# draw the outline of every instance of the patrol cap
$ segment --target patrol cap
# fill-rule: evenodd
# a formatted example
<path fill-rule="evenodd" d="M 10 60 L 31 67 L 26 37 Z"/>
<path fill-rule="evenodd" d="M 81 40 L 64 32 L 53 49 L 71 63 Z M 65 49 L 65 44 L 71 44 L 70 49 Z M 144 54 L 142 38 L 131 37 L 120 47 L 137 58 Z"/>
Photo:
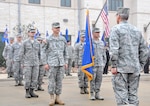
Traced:
<path fill-rule="evenodd" d="M 37 29 L 34 28 L 30 28 L 29 27 L 28 32 L 37 32 L 35 30 Z"/>
<path fill-rule="evenodd" d="M 21 34 L 17 34 L 17 35 L 15 36 L 19 38 L 23 36 Z"/>
<path fill-rule="evenodd" d="M 129 16 L 129 10 L 131 9 L 127 8 L 118 8 L 116 16 L 117 15 L 119 15 L 123 18 L 128 18 Z"/>
<path fill-rule="evenodd" d="M 79 32 L 84 33 L 85 33 L 85 30 L 82 30 Z"/>
<path fill-rule="evenodd" d="M 14 37 L 9 37 L 9 40 L 14 40 Z"/>
<path fill-rule="evenodd" d="M 35 39 L 40 40 L 42 40 L 45 39 L 40 36 L 39 36 Z"/>
<path fill-rule="evenodd" d="M 60 23 L 58 22 L 54 22 L 53 24 L 52 22 L 52 27 L 55 28 L 60 28 Z"/>
<path fill-rule="evenodd" d="M 80 35 L 80 37 L 85 37 L 85 32 L 81 32 Z"/>
<path fill-rule="evenodd" d="M 98 28 L 93 28 L 92 32 L 95 33 L 100 33 L 100 29 Z"/>

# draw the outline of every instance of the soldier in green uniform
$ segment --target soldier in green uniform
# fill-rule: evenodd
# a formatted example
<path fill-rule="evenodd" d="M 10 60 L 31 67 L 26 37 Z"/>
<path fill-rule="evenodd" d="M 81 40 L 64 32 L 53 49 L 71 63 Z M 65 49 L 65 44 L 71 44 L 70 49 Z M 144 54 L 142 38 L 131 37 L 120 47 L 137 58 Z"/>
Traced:
<path fill-rule="evenodd" d="M 68 64 L 68 53 L 66 49 L 67 47 L 67 43 L 65 38 L 59 34 L 60 32 L 60 26 L 59 22 L 55 22 L 52 24 L 52 28 L 53 34 L 46 39 L 46 45 L 44 46 L 45 50 L 45 56 L 42 58 L 46 57 L 45 68 L 45 69 L 49 71 L 48 76 L 49 83 L 48 86 L 48 91 L 50 95 L 50 102 L 49 106 L 53 106 L 55 104 L 64 105 L 65 103 L 60 99 L 60 95 L 62 92 L 62 82 L 65 70 L 65 67 L 67 70 Z M 56 99 L 55 97 L 56 95 Z"/>

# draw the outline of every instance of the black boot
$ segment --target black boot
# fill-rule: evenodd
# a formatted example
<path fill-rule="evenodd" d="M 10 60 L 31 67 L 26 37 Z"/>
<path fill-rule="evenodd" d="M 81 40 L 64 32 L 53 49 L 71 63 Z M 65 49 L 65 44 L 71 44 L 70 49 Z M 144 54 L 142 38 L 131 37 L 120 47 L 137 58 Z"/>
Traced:
<path fill-rule="evenodd" d="M 18 81 L 15 81 L 15 86 L 18 86 L 19 85 Z"/>
<path fill-rule="evenodd" d="M 37 97 L 38 99 L 38 95 L 37 95 L 34 93 L 34 89 L 30 89 L 30 93 L 31 97 Z"/>
<path fill-rule="evenodd" d="M 25 98 L 31 98 L 31 96 L 29 92 L 29 89 L 26 89 L 26 93 Z"/>
<path fill-rule="evenodd" d="M 10 76 L 11 78 L 10 73 L 8 73 L 8 77 L 6 78 L 10 78 Z"/>
<path fill-rule="evenodd" d="M 40 84 L 38 87 L 39 92 L 40 91 L 44 91 L 44 90 Z"/>
<path fill-rule="evenodd" d="M 89 94 L 88 90 L 86 89 L 88 88 L 84 88 L 84 90 L 85 94 Z"/>
<path fill-rule="evenodd" d="M 80 90 L 80 94 L 85 94 L 84 90 L 85 89 L 81 87 Z"/>
<path fill-rule="evenodd" d="M 19 85 L 18 83 L 19 86 L 23 86 L 25 85 L 21 82 L 23 81 L 19 81 Z"/>

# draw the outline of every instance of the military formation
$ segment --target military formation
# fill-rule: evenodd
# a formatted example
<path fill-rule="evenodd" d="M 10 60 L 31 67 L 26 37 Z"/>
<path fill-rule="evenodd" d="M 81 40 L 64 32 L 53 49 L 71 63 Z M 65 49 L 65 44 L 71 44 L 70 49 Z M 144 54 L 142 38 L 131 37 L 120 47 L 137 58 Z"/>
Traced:
<path fill-rule="evenodd" d="M 139 82 L 140 76 L 140 72 L 144 67 L 145 64 L 148 57 L 148 48 L 145 41 L 142 36 L 140 31 L 136 27 L 132 25 L 127 22 L 129 15 L 129 8 L 119 8 L 116 15 L 117 25 L 112 28 L 110 34 L 109 42 L 109 46 L 100 40 L 100 28 L 92 28 L 92 42 L 94 49 L 94 54 L 93 79 L 89 82 L 85 73 L 83 73 L 81 69 L 82 65 L 82 59 L 84 51 L 85 39 L 85 31 L 81 31 L 80 36 L 80 41 L 75 44 L 73 48 L 71 45 L 71 42 L 66 40 L 60 33 L 60 23 L 56 22 L 52 23 L 52 34 L 45 39 L 39 36 L 35 39 L 34 37 L 36 32 L 35 28 L 29 28 L 28 33 L 28 39 L 22 41 L 22 37 L 21 34 L 16 35 L 16 42 L 14 42 L 14 38 L 12 37 L 9 38 L 10 44 L 6 45 L 3 51 L 3 57 L 5 58 L 6 62 L 8 77 L 14 77 L 15 81 L 15 86 L 24 86 L 25 92 L 25 98 L 40 97 L 33 91 L 45 91 L 42 87 L 45 71 L 47 71 L 48 83 L 48 92 L 50 96 L 50 101 L 49 106 L 54 106 L 55 104 L 64 105 L 66 104 L 59 98 L 62 93 L 62 82 L 64 75 L 71 76 L 72 64 L 74 60 L 74 67 L 78 70 L 78 83 L 80 91 L 80 94 L 90 94 L 90 100 L 104 100 L 100 93 L 102 78 L 103 73 L 107 74 L 109 57 L 110 58 L 112 78 L 112 83 L 116 99 L 117 106 L 139 106 L 139 103 L 137 93 Z M 110 52 L 110 57 L 106 55 Z M 22 82 L 24 78 L 24 83 Z"/>

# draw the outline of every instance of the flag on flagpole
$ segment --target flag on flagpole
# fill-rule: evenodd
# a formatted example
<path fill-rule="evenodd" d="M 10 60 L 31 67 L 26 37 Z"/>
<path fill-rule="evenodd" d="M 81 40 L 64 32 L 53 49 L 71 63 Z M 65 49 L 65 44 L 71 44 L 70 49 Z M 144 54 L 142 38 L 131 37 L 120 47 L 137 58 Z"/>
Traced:
<path fill-rule="evenodd" d="M 49 36 L 48 31 L 46 31 L 46 38 Z"/>
<path fill-rule="evenodd" d="M 67 42 L 69 41 L 68 30 L 69 29 L 66 29 L 66 33 L 65 37 Z"/>
<path fill-rule="evenodd" d="M 106 46 L 105 37 L 105 31 L 104 30 L 101 40 L 102 42 L 103 40 L 104 46 Z"/>
<path fill-rule="evenodd" d="M 78 36 L 76 40 L 75 44 L 80 42 L 80 31 L 78 31 Z"/>
<path fill-rule="evenodd" d="M 2 38 L 2 42 L 4 42 L 8 44 L 9 43 L 8 36 L 8 29 L 6 28 Z"/>
<path fill-rule="evenodd" d="M 86 22 L 86 26 L 85 30 L 86 28 L 85 35 L 85 40 L 84 51 L 82 59 L 82 65 L 81 69 L 87 76 L 89 81 L 91 81 L 93 78 L 93 73 L 94 59 L 94 51 L 91 35 L 91 33 L 89 21 L 89 12 L 87 9 Z"/>
<path fill-rule="evenodd" d="M 62 36 L 62 32 L 60 32 L 61 37 Z"/>
<path fill-rule="evenodd" d="M 110 29 L 109 30 L 109 25 L 108 14 L 107 1 L 107 0 L 106 1 L 102 9 L 101 16 L 102 19 L 105 25 L 105 36 L 108 37 L 109 37 Z"/>
<path fill-rule="evenodd" d="M 39 30 L 36 31 L 38 32 L 34 35 L 34 39 L 35 39 L 39 36 L 40 36 Z"/>

